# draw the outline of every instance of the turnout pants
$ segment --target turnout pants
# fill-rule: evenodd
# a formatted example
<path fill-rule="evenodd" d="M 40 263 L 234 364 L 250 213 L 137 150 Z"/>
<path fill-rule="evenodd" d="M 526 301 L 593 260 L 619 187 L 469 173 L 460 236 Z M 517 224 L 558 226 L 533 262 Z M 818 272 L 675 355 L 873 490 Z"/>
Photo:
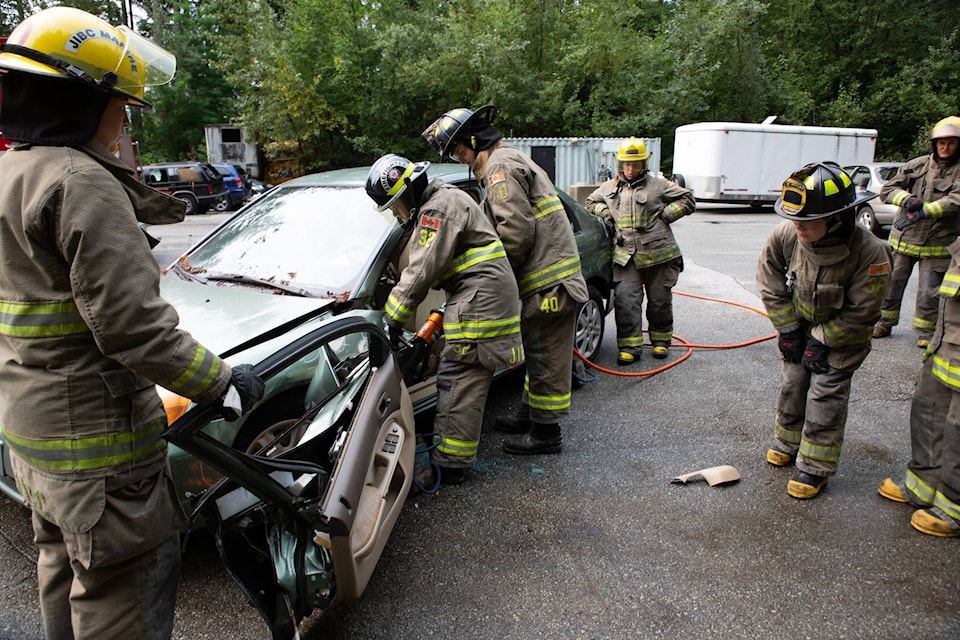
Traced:
<path fill-rule="evenodd" d="M 907 490 L 905 496 L 910 504 L 919 508 L 937 506 L 956 520 L 960 521 L 960 419 L 960 393 L 953 391 L 938 380 L 932 373 L 933 357 L 928 357 L 922 366 L 916 385 L 910 411 L 911 457 L 904 480 L 904 485 Z"/>
<path fill-rule="evenodd" d="M 432 453 L 432 459 L 441 466 L 451 468 L 469 467 L 474 463 L 479 445 L 485 404 L 494 371 L 481 363 L 480 344 L 473 342 L 455 342 L 446 344 L 439 366 L 436 379 L 437 391 L 437 405 L 434 424 L 435 431 L 440 437 L 440 442 Z"/>
<path fill-rule="evenodd" d="M 879 324 L 889 327 L 897 325 L 899 321 L 903 295 L 914 266 L 919 263 L 918 289 L 912 326 L 918 333 L 934 333 L 939 305 L 938 290 L 949 265 L 949 258 L 921 258 L 893 252 L 893 270 L 891 276 L 891 286 L 882 304 Z"/>
<path fill-rule="evenodd" d="M 647 296 L 647 306 L 646 313 L 650 342 L 654 344 L 661 343 L 667 346 L 673 339 L 672 289 L 676 284 L 682 268 L 682 258 L 676 258 L 667 262 L 649 267 L 638 269 L 631 263 L 625 266 L 613 264 L 615 317 L 617 328 L 617 344 L 619 349 L 640 349 L 644 343 L 642 329 L 644 290 Z"/>
<path fill-rule="evenodd" d="M 179 523 L 182 517 L 172 482 L 165 471 L 122 486 L 110 486 L 114 479 L 108 479 L 104 511 L 99 521 L 88 531 L 81 533 L 70 532 L 45 519 L 35 511 L 32 516 L 35 540 L 39 548 L 38 575 L 41 612 L 46 640 L 96 640 L 107 638 L 118 640 L 167 640 L 172 634 L 176 596 L 180 574 Z"/>
<path fill-rule="evenodd" d="M 775 428 L 775 437 L 779 444 L 778 448 L 796 456 L 796 466 L 799 470 L 818 476 L 830 476 L 836 472 L 842 445 L 853 372 L 830 369 L 824 374 L 812 373 L 801 364 L 783 361 L 779 384 Z"/>
<path fill-rule="evenodd" d="M 560 285 L 534 293 L 521 301 L 521 332 L 526 361 L 526 375 L 521 404 L 529 407 L 529 414 L 532 422 L 543 424 L 559 424 L 561 418 L 570 412 L 573 349 L 577 314 L 580 306 L 569 294 L 564 285 Z"/>

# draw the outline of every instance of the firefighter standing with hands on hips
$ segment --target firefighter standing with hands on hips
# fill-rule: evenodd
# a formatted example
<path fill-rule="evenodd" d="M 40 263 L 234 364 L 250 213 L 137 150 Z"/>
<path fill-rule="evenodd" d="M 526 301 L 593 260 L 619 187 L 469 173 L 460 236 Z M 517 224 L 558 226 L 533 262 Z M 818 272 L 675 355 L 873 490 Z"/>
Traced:
<path fill-rule="evenodd" d="M 171 80 L 176 58 L 148 40 L 77 9 L 58 7 L 36 13 L 15 28 L 0 54 L 3 101 L 0 128 L 15 145 L 0 158 L 0 373 L 0 422 L 19 490 L 31 508 L 35 541 L 40 549 L 37 571 L 44 631 L 47 639 L 112 638 L 165 639 L 171 636 L 180 567 L 179 531 L 184 519 L 169 472 L 166 443 L 161 436 L 168 423 L 155 383 L 201 404 L 221 403 L 225 417 L 235 418 L 263 395 L 263 381 L 242 367 L 232 368 L 178 328 L 178 313 L 159 296 L 159 267 L 137 222 L 167 224 L 183 220 L 185 204 L 138 183 L 128 167 L 111 154 L 122 132 L 127 106 L 150 107 L 144 99 L 145 86 Z"/>
<path fill-rule="evenodd" d="M 668 180 L 648 174 L 646 164 L 649 155 L 643 140 L 633 137 L 622 141 L 616 157 L 619 175 L 601 185 L 584 201 L 587 210 L 604 220 L 615 232 L 613 267 L 615 314 L 617 328 L 618 364 L 629 365 L 640 359 L 644 341 L 642 328 L 644 289 L 647 294 L 647 310 L 648 330 L 654 358 L 666 359 L 673 334 L 672 291 L 684 266 L 681 252 L 670 227 L 673 222 L 693 212 L 696 204 L 692 192 Z"/>
<path fill-rule="evenodd" d="M 415 163 L 391 153 L 380 158 L 370 169 L 365 189 L 380 211 L 391 209 L 400 224 L 411 229 L 407 245 L 409 260 L 385 305 L 386 320 L 394 340 L 432 287 L 442 288 L 447 294 L 443 320 L 445 343 L 436 378 L 438 396 L 434 428 L 440 439 L 432 453 L 433 460 L 440 468 L 440 481 L 445 484 L 461 484 L 475 460 L 479 445 L 485 403 L 494 372 L 500 368 L 515 367 L 523 363 L 520 323 L 519 293 L 506 253 L 491 221 L 468 194 L 438 179 L 428 183 L 428 162 Z"/>
<path fill-rule="evenodd" d="M 874 339 L 891 335 L 892 327 L 898 324 L 903 294 L 915 264 L 919 264 L 919 279 L 913 326 L 917 334 L 917 347 L 927 348 L 937 319 L 938 301 L 937 292 L 950 261 L 949 247 L 960 232 L 960 130 L 960 117 L 950 116 L 937 123 L 930 134 L 932 152 L 928 155 L 917 157 L 902 165 L 896 175 L 881 187 L 880 197 L 883 201 L 900 207 L 889 237 L 889 243 L 893 250 L 893 270 L 891 287 L 881 309 L 881 317 L 873 332 Z"/>
<path fill-rule="evenodd" d="M 795 172 L 783 183 L 782 194 L 774 206 L 776 213 L 787 220 L 773 230 L 762 249 L 757 268 L 757 282 L 765 308 L 779 335 L 778 342 L 782 363 L 778 392 L 774 436 L 777 443 L 767 451 L 766 461 L 778 467 L 796 463 L 797 474 L 788 483 L 787 494 L 800 500 L 816 497 L 836 470 L 840 457 L 853 373 L 860 367 L 870 350 L 872 331 L 890 282 L 890 250 L 869 232 L 855 223 L 855 206 L 877 195 L 869 192 L 857 193 L 849 176 L 834 163 L 813 163 Z"/>
<path fill-rule="evenodd" d="M 477 110 L 457 109 L 447 112 L 421 133 L 440 155 L 441 160 L 454 157 L 471 168 L 486 188 L 484 207 L 492 217 L 516 277 L 522 306 L 521 329 L 526 362 L 526 377 L 521 406 L 515 418 L 497 420 L 493 428 L 513 434 L 504 440 L 503 451 L 509 454 L 558 454 L 562 448 L 561 418 L 569 412 L 571 393 L 573 348 L 576 320 L 580 305 L 587 300 L 588 291 L 580 269 L 579 253 L 569 220 L 549 176 L 527 156 L 503 142 L 501 132 L 491 124 L 497 114 L 496 106 L 488 105 Z"/>

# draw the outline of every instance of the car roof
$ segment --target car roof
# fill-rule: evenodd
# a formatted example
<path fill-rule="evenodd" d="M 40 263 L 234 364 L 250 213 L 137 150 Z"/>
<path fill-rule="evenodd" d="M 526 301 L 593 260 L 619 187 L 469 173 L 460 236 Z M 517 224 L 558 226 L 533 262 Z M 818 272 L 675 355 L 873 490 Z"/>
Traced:
<path fill-rule="evenodd" d="M 176 161 L 174 162 L 163 162 L 144 165 L 143 164 L 143 168 L 152 167 L 161 167 L 182 166 L 205 165 L 210 164 L 203 161 Z"/>
<path fill-rule="evenodd" d="M 333 170 L 316 173 L 289 180 L 278 186 L 284 187 L 317 186 L 344 186 L 361 187 L 365 186 L 370 167 L 366 166 Z M 446 182 L 453 182 L 465 180 L 469 175 L 469 167 L 463 164 L 451 163 L 430 164 L 427 174 L 429 179 L 441 178 Z"/>

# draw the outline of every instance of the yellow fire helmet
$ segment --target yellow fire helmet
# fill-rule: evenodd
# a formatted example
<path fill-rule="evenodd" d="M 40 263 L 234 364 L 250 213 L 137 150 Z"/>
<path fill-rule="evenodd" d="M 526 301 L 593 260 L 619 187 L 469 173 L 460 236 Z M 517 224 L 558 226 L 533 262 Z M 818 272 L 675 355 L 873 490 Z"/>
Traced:
<path fill-rule="evenodd" d="M 130 105 L 152 108 L 151 104 L 144 99 L 145 87 L 162 85 L 172 81 L 176 68 L 176 57 L 153 42 L 137 34 L 125 26 L 114 27 L 97 17 L 78 9 L 66 7 L 55 7 L 40 11 L 21 22 L 10 35 L 6 44 L 0 46 L 0 70 L 53 77 L 77 78 L 111 93 L 127 97 Z"/>
<path fill-rule="evenodd" d="M 948 116 L 937 123 L 933 128 L 929 139 L 934 140 L 941 138 L 954 137 L 960 138 L 960 117 L 954 116 Z"/>
<path fill-rule="evenodd" d="M 643 140 L 635 137 L 631 137 L 622 141 L 620 145 L 615 159 L 620 162 L 645 161 L 650 157 Z"/>

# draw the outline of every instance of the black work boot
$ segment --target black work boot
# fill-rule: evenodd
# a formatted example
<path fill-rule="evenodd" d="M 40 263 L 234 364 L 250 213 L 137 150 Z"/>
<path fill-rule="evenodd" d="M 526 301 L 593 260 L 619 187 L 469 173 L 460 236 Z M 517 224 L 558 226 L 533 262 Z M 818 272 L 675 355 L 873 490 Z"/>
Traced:
<path fill-rule="evenodd" d="M 529 405 L 521 405 L 516 415 L 508 417 L 497 417 L 492 428 L 496 431 L 507 433 L 521 434 L 530 431 L 532 427 L 529 415 Z"/>
<path fill-rule="evenodd" d="M 503 444 L 503 451 L 508 454 L 521 455 L 550 454 L 560 453 L 562 449 L 562 436 L 559 424 L 543 424 L 534 422 L 529 432 L 508 437 Z"/>

